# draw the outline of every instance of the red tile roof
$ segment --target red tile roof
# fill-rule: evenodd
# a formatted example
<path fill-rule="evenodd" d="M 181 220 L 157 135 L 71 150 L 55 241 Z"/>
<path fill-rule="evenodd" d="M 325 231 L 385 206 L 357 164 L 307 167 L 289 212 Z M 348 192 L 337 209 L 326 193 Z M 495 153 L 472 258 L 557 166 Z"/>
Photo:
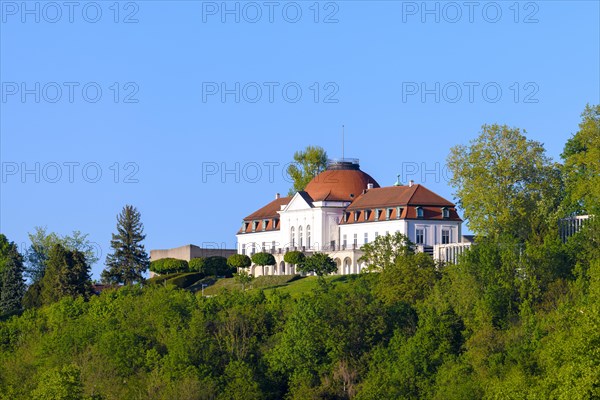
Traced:
<path fill-rule="evenodd" d="M 373 188 L 379 188 L 379 184 L 368 174 L 358 169 L 338 169 L 336 170 L 326 170 L 319 174 L 306 186 L 305 190 L 314 201 L 353 201 L 366 190 L 369 183 L 373 184 Z"/>
<path fill-rule="evenodd" d="M 347 221 L 341 221 L 340 224 L 346 224 L 402 219 L 417 219 L 417 208 L 420 207 L 423 211 L 422 219 L 427 220 L 435 219 L 444 220 L 461 221 L 454 204 L 438 195 L 421 185 L 417 184 L 412 186 L 396 186 L 370 189 L 360 196 L 346 208 L 347 216 Z M 442 208 L 447 208 L 449 212 L 449 218 L 443 218 Z M 396 215 L 400 206 L 401 216 Z M 380 215 L 376 216 L 378 208 Z M 388 218 L 388 208 L 391 212 Z M 355 222 L 355 212 L 357 214 Z"/>
<path fill-rule="evenodd" d="M 454 207 L 454 204 L 431 191 L 420 184 L 416 184 L 411 187 L 407 186 L 394 186 L 370 189 L 358 197 L 348 206 L 347 210 L 382 207 L 405 206 L 409 205 L 449 207 Z"/>

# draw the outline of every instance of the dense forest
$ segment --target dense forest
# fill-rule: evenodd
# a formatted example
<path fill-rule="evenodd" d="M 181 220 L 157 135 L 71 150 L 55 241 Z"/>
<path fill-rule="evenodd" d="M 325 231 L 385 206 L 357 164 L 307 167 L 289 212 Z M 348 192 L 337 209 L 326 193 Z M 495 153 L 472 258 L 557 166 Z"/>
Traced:
<path fill-rule="evenodd" d="M 478 239 L 456 264 L 438 264 L 427 254 L 417 253 L 403 235 L 382 236 L 364 248 L 369 271 L 340 280 L 320 278 L 312 288 L 294 296 L 278 288 L 263 289 L 240 283 L 211 296 L 170 285 L 145 282 L 135 274 L 121 280 L 126 285 L 91 295 L 81 252 L 55 244 L 35 289 L 30 285 L 21 308 L 13 294 L 25 292 L 24 283 L 14 277 L 23 273 L 22 257 L 4 236 L 0 242 L 0 371 L 0 399 L 508 399 L 600 399 L 600 218 L 595 217 L 600 211 L 600 106 L 587 106 L 578 131 L 567 141 L 560 164 L 547 158 L 542 144 L 528 139 L 519 129 L 487 124 L 470 144 L 453 148 L 448 159 L 457 200 Z M 580 231 L 561 236 L 560 226 L 566 217 L 589 214 Z M 110 282 L 119 282 L 117 267 L 125 265 L 117 256 L 111 258 L 114 268 L 102 275 Z M 139 216 L 130 209 L 132 225 L 139 224 Z M 132 253 L 144 263 L 142 253 Z"/>

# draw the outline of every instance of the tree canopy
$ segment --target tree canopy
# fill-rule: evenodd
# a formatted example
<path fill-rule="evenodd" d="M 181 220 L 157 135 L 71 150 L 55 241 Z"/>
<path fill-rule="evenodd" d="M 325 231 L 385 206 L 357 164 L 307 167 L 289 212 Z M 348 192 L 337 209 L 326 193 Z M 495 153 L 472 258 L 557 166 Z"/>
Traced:
<path fill-rule="evenodd" d="M 308 146 L 303 150 L 294 152 L 293 163 L 288 166 L 287 171 L 288 174 L 293 181 L 293 185 L 289 191 L 289 195 L 294 195 L 296 192 L 304 190 L 307 184 L 317 175 L 326 169 L 327 163 L 327 154 L 324 149 L 318 146 Z"/>
<path fill-rule="evenodd" d="M 149 266 L 149 258 L 142 243 L 146 236 L 143 232 L 143 225 L 141 221 L 141 215 L 137 209 L 130 205 L 126 205 L 117 217 L 117 233 L 112 235 L 111 246 L 113 252 L 107 255 L 106 262 L 106 267 L 102 274 L 103 281 L 110 283 L 118 283 L 131 284 L 144 281 L 144 274 L 147 270 Z"/>
<path fill-rule="evenodd" d="M 548 216 L 553 215 L 560 202 L 561 183 L 559 166 L 548 157 L 543 146 L 540 142 L 529 140 L 519 128 L 511 128 L 505 125 L 492 124 L 483 126 L 479 136 L 470 142 L 469 146 L 459 145 L 452 147 L 448 160 L 448 166 L 452 174 L 450 184 L 455 188 L 455 195 L 471 230 L 477 235 L 490 236 L 499 236 L 506 232 L 524 240 L 548 220 Z"/>
<path fill-rule="evenodd" d="M 600 210 L 600 105 L 593 106 L 587 105 L 582 115 L 582 120 L 579 126 L 579 130 L 568 140 L 561 156 L 564 161 L 563 173 L 565 179 L 567 207 L 568 211 L 582 214 L 589 213 L 599 214 Z"/>

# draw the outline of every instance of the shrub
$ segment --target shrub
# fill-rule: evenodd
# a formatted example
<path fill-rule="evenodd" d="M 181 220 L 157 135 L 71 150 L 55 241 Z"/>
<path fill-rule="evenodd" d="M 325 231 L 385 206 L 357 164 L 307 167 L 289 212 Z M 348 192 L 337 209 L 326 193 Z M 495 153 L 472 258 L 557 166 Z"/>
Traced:
<path fill-rule="evenodd" d="M 240 269 L 247 268 L 251 266 L 251 260 L 247 255 L 239 254 L 232 254 L 227 260 L 227 264 L 232 268 Z"/>
<path fill-rule="evenodd" d="M 194 258 L 189 261 L 189 271 L 192 272 L 206 272 L 205 269 L 205 258 L 199 257 L 198 258 Z"/>
<path fill-rule="evenodd" d="M 212 256 L 205 259 L 205 275 L 210 275 L 232 277 L 235 270 L 233 270 L 228 266 L 226 258 L 221 256 Z"/>
<path fill-rule="evenodd" d="M 174 278 L 167 280 L 167 284 L 172 284 L 180 288 L 187 288 L 195 283 L 204 277 L 204 273 L 200 272 L 193 272 L 182 274 Z"/>
<path fill-rule="evenodd" d="M 179 272 L 185 272 L 189 271 L 188 261 L 172 258 L 165 258 L 150 262 L 150 271 L 154 272 L 158 274 L 167 274 Z"/>
<path fill-rule="evenodd" d="M 306 259 L 305 254 L 299 251 L 288 251 L 284 256 L 284 261 L 287 263 L 295 265 L 299 265 L 303 263 Z"/>

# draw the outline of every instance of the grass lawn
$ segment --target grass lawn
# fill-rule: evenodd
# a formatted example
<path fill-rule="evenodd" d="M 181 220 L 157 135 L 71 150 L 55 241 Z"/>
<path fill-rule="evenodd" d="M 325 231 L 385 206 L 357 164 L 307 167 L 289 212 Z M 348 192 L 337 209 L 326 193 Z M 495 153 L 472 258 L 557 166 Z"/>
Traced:
<path fill-rule="evenodd" d="M 282 276 L 265 276 L 256 278 L 250 285 L 247 285 L 247 290 L 251 290 L 264 289 L 267 296 L 276 290 L 282 293 L 287 293 L 293 298 L 298 298 L 301 294 L 309 292 L 318 287 L 318 282 L 317 277 L 313 276 L 306 277 L 302 277 L 298 275 L 284 275 Z M 212 286 L 205 288 L 204 295 L 217 295 L 222 289 L 231 290 L 241 290 L 241 285 L 236 282 L 234 278 L 220 279 Z M 327 282 L 334 285 L 342 284 L 358 277 L 358 275 L 347 275 L 343 276 L 329 276 L 325 277 Z"/>

